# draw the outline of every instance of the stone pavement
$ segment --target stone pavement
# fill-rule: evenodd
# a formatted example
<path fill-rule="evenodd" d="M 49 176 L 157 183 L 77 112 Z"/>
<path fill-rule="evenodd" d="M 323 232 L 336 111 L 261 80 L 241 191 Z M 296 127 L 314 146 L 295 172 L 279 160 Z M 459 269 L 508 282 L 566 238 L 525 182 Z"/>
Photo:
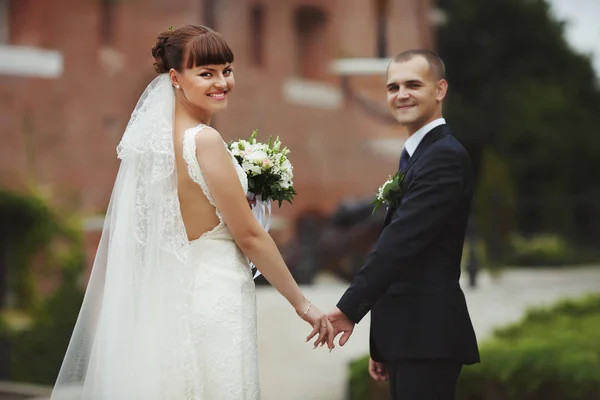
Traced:
<path fill-rule="evenodd" d="M 258 287 L 258 318 L 259 354 L 262 400 L 345 400 L 347 366 L 348 362 L 368 352 L 368 316 L 357 326 L 351 339 L 343 348 L 337 347 L 331 354 L 324 347 L 312 351 L 312 346 L 304 341 L 311 328 L 296 316 L 294 311 L 276 291 L 269 287 Z M 561 298 L 577 296 L 585 293 L 600 292 L 600 267 L 552 270 L 546 269 L 522 269 L 505 271 L 495 279 L 486 274 L 480 276 L 478 288 L 471 290 L 463 282 L 463 288 L 477 335 L 480 340 L 490 335 L 494 328 L 519 320 L 527 307 L 551 304 Z M 328 310 L 333 307 L 345 289 L 346 284 L 328 276 L 321 276 L 315 285 L 303 288 L 307 297 L 322 310 Z"/>

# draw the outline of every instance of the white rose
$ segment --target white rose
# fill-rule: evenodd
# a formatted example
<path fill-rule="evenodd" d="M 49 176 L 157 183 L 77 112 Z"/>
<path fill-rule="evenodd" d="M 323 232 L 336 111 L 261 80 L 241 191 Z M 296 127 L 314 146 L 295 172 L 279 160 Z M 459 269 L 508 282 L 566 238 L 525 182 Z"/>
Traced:
<path fill-rule="evenodd" d="M 270 159 L 267 158 L 261 161 L 261 165 L 262 165 L 264 169 L 271 169 L 273 166 L 273 164 Z"/>
<path fill-rule="evenodd" d="M 289 160 L 286 159 L 281 165 L 281 169 L 282 171 L 291 172 L 293 167 Z"/>
<path fill-rule="evenodd" d="M 243 161 L 242 166 L 243 170 L 248 174 L 252 176 L 258 175 L 262 172 L 260 166 L 255 165 L 252 163 L 247 161 Z"/>
<path fill-rule="evenodd" d="M 289 180 L 291 181 L 293 177 L 293 174 L 291 170 L 289 169 L 282 169 L 280 173 L 280 176 L 281 174 L 283 180 Z"/>
<path fill-rule="evenodd" d="M 264 163 L 265 161 L 269 161 L 268 158 L 267 154 L 263 151 L 262 150 L 259 150 L 251 152 L 250 153 L 246 155 L 246 159 L 251 162 L 256 163 Z"/>
<path fill-rule="evenodd" d="M 280 185 L 283 189 L 287 189 L 291 187 L 292 185 L 292 183 L 291 179 L 283 179 L 280 183 Z"/>

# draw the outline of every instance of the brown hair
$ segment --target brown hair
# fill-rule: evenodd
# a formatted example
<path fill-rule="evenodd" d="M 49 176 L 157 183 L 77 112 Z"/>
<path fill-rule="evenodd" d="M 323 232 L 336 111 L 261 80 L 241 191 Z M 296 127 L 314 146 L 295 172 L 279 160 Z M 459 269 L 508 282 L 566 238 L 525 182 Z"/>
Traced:
<path fill-rule="evenodd" d="M 411 50 L 408 50 L 398 54 L 393 58 L 393 62 L 403 62 L 411 60 L 413 57 L 418 56 L 424 57 L 428 63 L 433 74 L 437 79 L 446 79 L 445 66 L 443 62 L 439 56 L 435 53 L 429 50 L 421 49 L 415 49 Z"/>
<path fill-rule="evenodd" d="M 192 68 L 196 66 L 216 64 L 216 65 L 223 64 L 232 63 L 234 59 L 234 55 L 227 43 L 220 34 L 207 27 L 196 25 L 188 25 L 173 31 L 166 31 L 160 34 L 157 38 L 156 44 L 152 49 L 152 55 L 155 60 L 154 67 L 157 73 L 166 73 L 172 68 L 180 72 L 184 69 Z"/>

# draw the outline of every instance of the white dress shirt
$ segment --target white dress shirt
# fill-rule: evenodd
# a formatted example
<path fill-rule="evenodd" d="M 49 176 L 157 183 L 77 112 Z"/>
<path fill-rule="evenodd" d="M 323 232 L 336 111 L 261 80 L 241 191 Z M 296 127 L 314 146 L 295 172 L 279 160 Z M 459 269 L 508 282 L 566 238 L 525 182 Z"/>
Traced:
<path fill-rule="evenodd" d="M 428 133 L 435 128 L 446 123 L 445 118 L 439 118 L 430 122 L 419 129 L 414 133 L 405 141 L 404 147 L 407 151 L 411 158 L 415 151 L 422 140 L 426 135 Z"/>

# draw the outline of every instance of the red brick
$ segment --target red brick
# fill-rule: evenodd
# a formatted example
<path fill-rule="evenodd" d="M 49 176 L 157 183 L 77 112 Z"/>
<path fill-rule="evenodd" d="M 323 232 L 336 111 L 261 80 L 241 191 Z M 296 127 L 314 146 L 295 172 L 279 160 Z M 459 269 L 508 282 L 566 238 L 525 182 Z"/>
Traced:
<path fill-rule="evenodd" d="M 57 79 L 0 76 L 0 133 L 3 143 L 0 149 L 0 184 L 23 190 L 30 179 L 36 182 L 58 207 L 66 207 L 83 216 L 101 213 L 106 209 L 118 166 L 115 150 L 135 103 L 146 85 L 154 78 L 150 50 L 158 33 L 172 25 L 176 27 L 188 23 L 202 23 L 202 6 L 200 1 L 120 0 L 114 11 L 112 47 L 103 46 L 100 37 L 100 2 L 88 0 L 20 0 L 11 2 L 10 24 L 10 44 L 33 46 L 61 51 L 64 57 L 64 73 Z M 251 0 L 221 1 L 216 2 L 217 28 L 229 42 L 236 55 L 236 88 L 228 110 L 214 119 L 216 126 L 226 140 L 247 136 L 255 128 L 259 128 L 263 138 L 270 134 L 278 135 L 291 150 L 298 196 L 293 206 L 286 205 L 274 214 L 289 221 L 290 229 L 297 214 L 314 207 L 328 213 L 346 197 L 368 197 L 396 167 L 397 159 L 376 154 L 365 145 L 370 139 L 403 135 L 401 128 L 378 121 L 349 100 L 338 110 L 324 110 L 291 104 L 283 98 L 282 86 L 298 69 L 294 17 L 296 7 L 311 5 L 319 8 L 328 16 L 323 34 L 307 52 L 316 59 L 310 75 L 339 87 L 340 78 L 329 74 L 326 67 L 331 60 L 341 57 L 375 57 L 376 33 L 375 1 L 355 0 L 261 0 L 265 8 L 264 44 L 264 66 L 253 66 L 250 51 L 250 6 L 256 2 Z M 389 0 L 388 55 L 413 47 L 432 47 L 432 33 L 427 17 L 431 0 Z M 354 90 L 385 106 L 384 76 L 350 78 Z M 290 231 L 279 236 L 289 238 Z"/>

